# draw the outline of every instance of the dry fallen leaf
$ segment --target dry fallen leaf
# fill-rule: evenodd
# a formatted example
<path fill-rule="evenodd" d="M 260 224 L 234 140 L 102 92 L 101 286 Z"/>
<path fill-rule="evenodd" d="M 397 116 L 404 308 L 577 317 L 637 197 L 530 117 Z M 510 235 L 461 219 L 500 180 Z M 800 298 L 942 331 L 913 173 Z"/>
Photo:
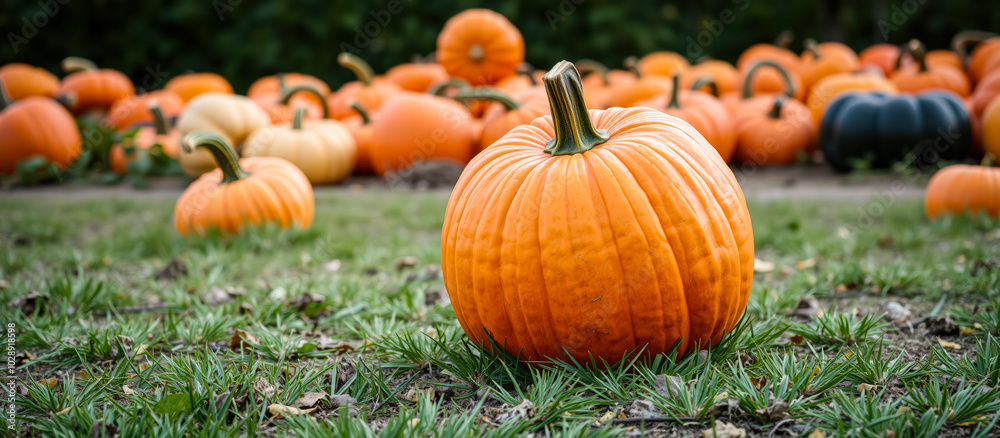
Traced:
<path fill-rule="evenodd" d="M 700 431 L 703 438 L 742 438 L 746 437 L 746 431 L 742 428 L 738 428 L 731 423 L 716 420 L 714 427 Z"/>
<path fill-rule="evenodd" d="M 126 395 L 134 395 L 135 393 L 135 391 L 127 385 L 123 385 L 122 388 L 123 393 Z"/>
<path fill-rule="evenodd" d="M 416 402 L 420 400 L 420 398 L 424 397 L 429 398 L 432 402 L 435 397 L 435 390 L 432 388 L 428 388 L 420 389 L 416 387 L 411 387 L 402 397 L 403 400 L 412 402 Z"/>
<path fill-rule="evenodd" d="M 977 415 L 972 417 L 972 419 L 976 420 L 980 420 L 978 421 L 971 421 L 959 423 L 956 425 L 960 427 L 965 427 L 974 426 L 979 424 L 988 417 L 984 416 L 986 415 Z"/>
<path fill-rule="evenodd" d="M 57 412 L 54 413 L 56 414 L 63 414 L 69 412 L 72 408 L 72 406 L 71 406 Z"/>
<path fill-rule="evenodd" d="M 239 329 L 234 329 L 234 335 L 230 338 L 229 347 L 235 349 L 242 347 L 243 348 L 250 349 L 254 347 L 254 344 L 260 344 L 260 340 L 251 334 Z"/>
<path fill-rule="evenodd" d="M 297 408 L 307 408 L 316 406 L 318 402 L 327 398 L 327 392 L 308 392 L 305 393 L 295 401 L 293 402 L 291 406 Z"/>
<path fill-rule="evenodd" d="M 801 334 L 797 334 L 792 336 L 789 338 L 790 343 L 797 344 L 803 343 L 805 339 L 804 336 L 800 335 Z"/>
<path fill-rule="evenodd" d="M 816 262 L 815 258 L 808 258 L 810 259 L 803 260 L 796 262 L 795 269 L 800 270 L 811 268 L 815 266 Z"/>
<path fill-rule="evenodd" d="M 865 383 L 859 383 L 856 388 L 859 392 L 872 391 L 876 391 L 878 390 L 878 386 Z"/>
<path fill-rule="evenodd" d="M 597 420 L 598 422 L 603 423 L 607 422 L 615 418 L 615 414 L 614 411 L 609 410 Z"/>
<path fill-rule="evenodd" d="M 824 432 L 822 430 L 816 429 L 807 436 L 807 438 L 825 438 L 826 436 Z"/>
<path fill-rule="evenodd" d="M 957 349 L 955 350 L 962 349 L 960 345 L 956 343 L 943 340 L 941 338 L 937 338 L 937 340 L 941 347 L 949 349 Z"/>
<path fill-rule="evenodd" d="M 961 327 L 959 332 L 963 335 L 970 335 L 976 332 L 977 331 L 973 328 L 969 327 Z"/>
<path fill-rule="evenodd" d="M 413 428 L 419 425 L 420 421 L 420 418 L 411 418 L 407 423 L 408 427 L 412 429 Z"/>
<path fill-rule="evenodd" d="M 394 262 L 395 270 L 400 271 L 414 266 L 420 261 L 416 257 L 412 256 L 406 256 L 398 259 Z"/>
<path fill-rule="evenodd" d="M 318 408 L 304 409 L 297 408 L 275 403 L 268 406 L 268 412 L 276 419 L 278 419 L 290 416 L 308 414 L 316 410 Z"/>
<path fill-rule="evenodd" d="M 52 389 L 59 385 L 59 381 L 58 379 L 53 377 L 54 378 L 43 379 L 36 382 L 37 383 L 50 389 Z"/>
<path fill-rule="evenodd" d="M 253 383 L 253 388 L 255 392 L 265 398 L 265 399 L 273 397 L 276 391 L 275 387 L 262 376 L 258 376 Z"/>

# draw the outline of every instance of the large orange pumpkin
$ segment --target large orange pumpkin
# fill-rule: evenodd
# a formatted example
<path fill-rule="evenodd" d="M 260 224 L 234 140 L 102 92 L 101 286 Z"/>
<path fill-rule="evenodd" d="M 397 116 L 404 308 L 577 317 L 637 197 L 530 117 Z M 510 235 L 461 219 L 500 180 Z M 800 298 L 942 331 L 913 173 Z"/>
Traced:
<path fill-rule="evenodd" d="M 759 96 L 744 102 L 735 118 L 737 136 L 736 156 L 738 161 L 758 166 L 775 165 L 788 165 L 796 163 L 800 154 L 813 150 L 817 144 L 818 132 L 816 125 L 812 121 L 810 111 L 802 103 L 779 94 L 775 96 Z"/>
<path fill-rule="evenodd" d="M 744 310 L 752 282 L 754 254 L 750 217 L 735 177 L 714 149 L 688 123 L 650 108 L 616 108 L 587 111 L 578 74 L 571 63 L 563 61 L 550 70 L 543 79 L 549 95 L 552 114 L 516 128 L 476 157 L 464 171 L 449 200 L 442 232 L 442 265 L 444 280 L 458 319 L 467 335 L 491 349 L 487 336 L 512 355 L 531 361 L 574 359 L 588 364 L 592 357 L 612 363 L 640 347 L 646 357 L 670 351 L 677 344 L 677 354 L 718 344 L 723 335 L 733 328 Z"/>
<path fill-rule="evenodd" d="M 680 90 L 679 77 L 675 76 L 673 80 L 674 86 L 669 96 L 665 95 L 640 102 L 636 106 L 643 106 L 659 109 L 667 114 L 680 118 L 691 124 L 716 150 L 727 164 L 731 159 L 735 150 L 736 134 L 733 121 L 727 110 L 718 100 L 710 94 L 695 90 Z"/>
<path fill-rule="evenodd" d="M 406 168 L 418 161 L 434 159 L 450 159 L 462 164 L 467 163 L 473 154 L 473 142 L 472 117 L 464 106 L 451 99 L 427 94 L 400 92 L 386 101 L 373 116 L 370 156 L 373 169 L 379 176 Z"/>
<path fill-rule="evenodd" d="M 14 174 L 20 161 L 34 157 L 41 157 L 63 169 L 78 158 L 81 152 L 82 142 L 78 128 L 72 116 L 62 105 L 51 99 L 34 95 L 14 102 L 6 93 L 4 84 L 0 81 L 0 174 Z"/>
<path fill-rule="evenodd" d="M 914 39 L 902 51 L 897 62 L 897 68 L 890 77 L 891 80 L 901 92 L 916 93 L 925 90 L 939 88 L 949 90 L 964 98 L 970 94 L 970 84 L 963 72 L 949 65 L 943 64 L 929 65 L 925 58 L 926 51 L 922 43 Z M 916 62 L 908 65 L 902 65 L 902 58 L 909 55 Z"/>
<path fill-rule="evenodd" d="M 376 78 L 370 66 L 362 59 L 352 54 L 344 52 L 338 55 L 338 64 L 352 71 L 358 79 L 345 84 L 328 97 L 328 104 L 332 118 L 341 119 L 355 115 L 355 111 L 350 107 L 350 102 L 357 102 L 370 111 L 376 111 L 384 101 L 402 90 L 395 83 L 380 78 Z"/>
<path fill-rule="evenodd" d="M 818 43 L 812 39 L 808 39 L 803 43 L 806 49 L 801 56 L 800 71 L 805 94 L 807 95 L 812 86 L 827 76 L 839 73 L 853 72 L 860 68 L 860 60 L 853 50 L 841 43 L 835 42 L 828 42 Z"/>
<path fill-rule="evenodd" d="M 438 36 L 436 54 L 439 62 L 451 76 L 461 78 L 473 85 L 486 85 L 495 84 L 508 77 L 515 75 L 517 67 L 524 61 L 525 46 L 522 36 L 518 29 L 501 14 L 487 9 L 467 9 L 449 19 Z"/>
<path fill-rule="evenodd" d="M 296 226 L 307 229 L 313 221 L 315 207 L 312 187 L 303 172 L 284 159 L 269 157 L 256 157 L 239 160 L 235 152 L 222 137 L 209 130 L 198 130 L 184 135 L 181 146 L 188 155 L 198 146 L 208 150 L 218 163 L 218 168 L 201 176 L 188 187 L 176 202 L 174 213 L 174 225 L 179 234 L 201 236 L 214 229 L 224 234 L 238 234 L 244 227 L 272 223 L 285 227 Z"/>
<path fill-rule="evenodd" d="M 1000 168 L 989 167 L 989 160 L 985 159 L 982 166 L 978 166 L 959 164 L 948 166 L 938 171 L 929 181 L 925 196 L 925 208 L 927 215 L 931 218 L 935 218 L 947 213 L 962 215 L 966 213 L 977 214 L 983 212 L 993 218 L 1000 218 Z"/>
<path fill-rule="evenodd" d="M 119 174 L 127 174 L 129 163 L 136 159 L 141 151 L 149 151 L 158 146 L 160 153 L 167 157 L 178 158 L 180 136 L 179 131 L 170 128 L 167 117 L 156 100 L 151 100 L 146 103 L 147 109 L 152 116 L 153 126 L 140 126 L 130 140 L 114 145 L 109 152 L 109 163 L 111 170 Z"/>
<path fill-rule="evenodd" d="M 63 67 L 70 74 L 63 78 L 57 94 L 72 93 L 75 97 L 75 102 L 69 107 L 73 113 L 80 114 L 92 110 L 107 110 L 118 100 L 135 94 L 135 89 L 130 79 L 120 71 L 109 69 L 98 69 L 92 62 L 79 58 L 70 57 L 64 60 Z"/>
<path fill-rule="evenodd" d="M 173 92 L 180 96 L 184 103 L 188 102 L 199 95 L 212 92 L 212 93 L 233 94 L 234 91 L 230 83 L 223 77 L 214 73 L 190 73 L 177 76 L 169 80 L 164 86 L 164 90 Z"/>
<path fill-rule="evenodd" d="M 149 108 L 150 102 L 155 102 L 162 113 L 168 118 L 178 117 L 184 106 L 184 101 L 174 92 L 163 90 L 159 90 L 127 97 L 119 100 L 112 105 L 107 115 L 107 123 L 117 129 L 121 130 L 137 123 L 149 123 L 154 122 L 154 117 Z"/>
<path fill-rule="evenodd" d="M 59 89 L 60 83 L 58 77 L 44 69 L 20 63 L 10 63 L 0 67 L 0 80 L 6 88 L 8 95 L 11 99 L 18 100 L 31 96 L 54 97 Z"/>
<path fill-rule="evenodd" d="M 818 126 L 827 105 L 845 92 L 858 91 L 878 91 L 890 94 L 896 93 L 897 89 L 894 84 L 879 73 L 859 72 L 855 73 L 840 73 L 825 77 L 813 86 L 809 93 L 806 103 L 812 114 L 813 122 Z"/>

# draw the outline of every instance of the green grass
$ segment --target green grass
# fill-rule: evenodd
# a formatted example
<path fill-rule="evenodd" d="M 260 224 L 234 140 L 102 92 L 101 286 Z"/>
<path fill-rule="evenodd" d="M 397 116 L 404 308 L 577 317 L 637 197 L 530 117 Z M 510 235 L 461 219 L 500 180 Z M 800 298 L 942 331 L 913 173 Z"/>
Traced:
<path fill-rule="evenodd" d="M 470 342 L 458 325 L 440 278 L 440 234 L 447 193 L 321 192 L 315 222 L 310 230 L 254 229 L 236 238 L 183 239 L 171 229 L 172 199 L 4 199 L 0 215 L 0 294 L 2 323 L 16 326 L 18 428 L 23 435 L 86 436 L 103 428 L 127 436 L 253 436 L 257 435 L 342 436 L 620 436 L 627 433 L 698 433 L 719 418 L 764 432 L 794 424 L 799 434 L 818 429 L 829 435 L 874 436 L 930 436 L 936 433 L 987 435 L 996 422 L 1000 353 L 1000 221 L 955 216 L 934 222 L 926 220 L 919 201 L 894 201 L 872 214 L 871 204 L 781 202 L 751 203 L 757 258 L 776 264 L 774 271 L 757 273 L 744 321 L 710 353 L 638 360 L 639 351 L 617 364 L 557 363 L 528 368 L 511 356 L 497 356 Z M 967 335 L 938 335 L 884 319 L 885 303 L 892 299 L 913 309 L 912 323 L 929 313 L 943 297 L 945 311 Z M 273 404 L 292 405 L 307 393 L 325 392 L 310 414 L 277 418 L 268 408 Z M 793 312 L 802 297 L 820 300 L 819 316 L 796 316 Z M 943 349 L 934 337 L 963 345 L 963 350 Z M 401 257 L 415 257 L 416 265 L 396 268 Z M 638 407 L 656 419 L 638 422 Z M 661 382 L 681 382 L 665 392 Z"/>

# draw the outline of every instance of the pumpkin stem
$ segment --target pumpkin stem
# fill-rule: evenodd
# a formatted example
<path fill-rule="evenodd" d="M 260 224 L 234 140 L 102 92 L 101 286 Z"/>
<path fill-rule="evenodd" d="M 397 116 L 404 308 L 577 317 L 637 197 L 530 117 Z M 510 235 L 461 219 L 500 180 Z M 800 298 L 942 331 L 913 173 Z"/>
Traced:
<path fill-rule="evenodd" d="M 991 153 L 990 152 L 986 152 L 981 162 L 981 166 L 986 167 L 992 167 L 995 161 L 994 161 L 996 157 Z"/>
<path fill-rule="evenodd" d="M 156 134 L 159 135 L 167 135 L 169 131 L 169 128 L 167 120 L 163 113 L 161 108 L 156 100 L 150 100 L 147 106 L 152 115 Z"/>
<path fill-rule="evenodd" d="M 71 109 L 77 102 L 76 94 L 71 92 L 66 92 L 53 97 L 53 101 L 54 100 L 59 103 L 67 109 Z"/>
<path fill-rule="evenodd" d="M 518 74 L 524 75 L 528 78 L 529 82 L 532 86 L 537 86 L 538 83 L 534 76 L 536 70 L 530 63 L 524 62 L 519 64 L 516 70 Z"/>
<path fill-rule="evenodd" d="M 468 55 L 471 60 L 476 63 L 479 63 L 483 61 L 485 56 L 485 51 L 483 47 L 478 44 L 474 44 L 469 48 Z"/>
<path fill-rule="evenodd" d="M 602 79 L 604 86 L 610 86 L 610 81 L 608 77 L 608 70 L 606 66 L 594 60 L 588 59 L 580 59 L 575 64 L 582 77 L 588 74 L 598 74 Z"/>
<path fill-rule="evenodd" d="M 81 71 L 93 71 L 98 70 L 97 64 L 87 59 L 80 57 L 71 56 L 63 59 L 61 66 L 65 73 L 71 73 Z"/>
<path fill-rule="evenodd" d="M 297 107 L 294 112 L 292 124 L 292 130 L 301 130 L 303 121 L 305 117 L 307 112 L 306 108 L 302 107 Z"/>
<path fill-rule="evenodd" d="M 373 83 L 374 73 L 369 64 L 359 57 L 348 52 L 342 52 L 337 57 L 338 64 L 351 70 L 361 82 L 370 87 Z"/>
<path fill-rule="evenodd" d="M 918 39 L 912 39 L 909 43 L 901 47 L 901 51 L 895 62 L 894 70 L 898 70 L 901 66 L 902 61 L 905 56 L 910 56 L 918 65 L 918 72 L 924 72 L 928 71 L 925 59 L 926 55 L 926 48 Z"/>
<path fill-rule="evenodd" d="M 315 88 L 308 85 L 300 85 L 283 91 L 280 101 L 281 105 L 288 105 L 293 95 L 302 92 L 313 95 L 319 99 L 323 112 L 323 118 L 326 119 L 330 117 L 329 110 L 325 96 Z"/>
<path fill-rule="evenodd" d="M 669 101 L 668 102 L 667 109 L 680 109 L 681 107 L 679 100 L 679 90 L 680 86 L 679 81 L 679 74 L 674 74 L 672 78 L 672 88 Z"/>
<path fill-rule="evenodd" d="M 0 82 L 0 111 L 2 111 L 8 107 L 8 106 L 14 102 L 7 92 L 2 82 Z"/>
<path fill-rule="evenodd" d="M 362 124 L 366 125 L 370 124 L 371 120 L 369 111 L 362 105 L 358 101 L 351 99 L 348 103 L 349 107 L 351 108 L 359 114 L 362 120 Z"/>
<path fill-rule="evenodd" d="M 796 91 L 789 74 L 781 65 L 776 62 L 769 60 L 761 60 L 752 65 L 746 73 L 743 84 L 743 91 L 742 98 L 745 99 L 751 98 L 753 93 L 752 86 L 752 80 L 757 71 L 762 67 L 769 67 L 774 69 L 781 75 L 785 82 L 785 94 L 790 97 L 794 96 Z"/>
<path fill-rule="evenodd" d="M 705 87 L 709 87 L 709 93 L 718 98 L 719 94 L 718 86 L 715 80 L 710 76 L 701 76 L 692 84 L 691 90 L 700 90 Z"/>
<path fill-rule="evenodd" d="M 776 97 L 773 105 L 767 116 L 772 119 L 780 119 L 783 105 L 786 99 L 784 95 L 779 94 Z"/>
<path fill-rule="evenodd" d="M 497 102 L 503 105 L 506 111 L 509 111 L 520 108 L 521 104 L 508 95 L 501 92 L 493 88 L 487 87 L 476 87 L 472 88 L 466 88 L 461 90 L 451 97 L 454 99 L 463 101 L 468 100 L 485 99 Z"/>
<path fill-rule="evenodd" d="M 181 146 L 186 153 L 192 153 L 197 147 L 204 147 L 211 152 L 223 174 L 222 182 L 223 184 L 237 181 L 250 175 L 240 167 L 236 152 L 227 143 L 223 138 L 213 131 L 201 129 L 190 132 L 182 138 Z"/>
<path fill-rule="evenodd" d="M 810 38 L 803 41 L 804 48 L 811 53 L 814 59 L 818 59 L 822 56 L 819 50 L 817 40 Z"/>
<path fill-rule="evenodd" d="M 609 140 L 609 135 L 606 130 L 595 128 L 590 117 L 583 94 L 580 75 L 573 64 L 565 60 L 558 63 L 541 78 L 548 96 L 555 132 L 554 137 L 546 143 L 545 151 L 553 155 L 564 155 L 582 153 Z"/>
<path fill-rule="evenodd" d="M 788 48 L 794 39 L 794 33 L 789 30 L 785 30 L 778 35 L 774 41 L 774 45 L 781 48 Z"/>
<path fill-rule="evenodd" d="M 629 71 L 630 71 L 638 77 L 642 77 L 639 68 L 638 63 L 638 59 L 634 56 L 628 56 L 623 62 L 624 67 Z"/>
<path fill-rule="evenodd" d="M 445 92 L 450 88 L 454 88 L 463 89 L 469 88 L 468 82 L 458 78 L 453 78 L 435 85 L 428 90 L 428 93 L 437 96 L 443 96 Z"/>
<path fill-rule="evenodd" d="M 971 30 L 968 30 L 957 33 L 952 39 L 951 44 L 952 48 L 959 56 L 963 64 L 967 69 L 969 60 L 968 57 L 968 47 L 971 45 L 977 44 L 989 38 L 997 36 L 997 34 L 991 32 Z"/>

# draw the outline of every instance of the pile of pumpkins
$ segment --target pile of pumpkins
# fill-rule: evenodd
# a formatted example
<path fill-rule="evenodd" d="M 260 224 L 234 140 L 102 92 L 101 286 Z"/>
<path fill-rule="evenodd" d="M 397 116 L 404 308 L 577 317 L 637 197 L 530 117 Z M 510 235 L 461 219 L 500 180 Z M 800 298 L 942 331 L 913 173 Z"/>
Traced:
<path fill-rule="evenodd" d="M 291 72 L 262 78 L 252 84 L 245 96 L 237 95 L 226 79 L 210 72 L 175 76 L 160 90 L 138 93 L 126 75 L 79 58 L 67 58 L 63 66 L 68 73 L 62 80 L 45 70 L 22 64 L 0 66 L 0 174 L 12 174 L 20 160 L 40 156 L 61 167 L 69 166 L 81 153 L 81 139 L 73 118 L 97 115 L 107 124 L 123 131 L 140 129 L 110 151 L 108 167 L 123 174 L 138 150 L 155 148 L 177 159 L 185 173 L 194 179 L 219 167 L 218 156 L 207 148 L 182 148 L 182 137 L 199 130 L 214 133 L 236 157 L 271 157 L 283 159 L 298 168 L 312 185 L 335 183 L 354 173 L 384 175 L 402 171 L 419 160 L 449 160 L 462 166 L 514 128 L 551 112 L 539 71 L 524 63 L 525 45 L 519 30 L 499 13 L 484 9 L 469 9 L 448 20 L 438 37 L 434 60 L 400 64 L 377 76 L 359 56 L 342 52 L 337 61 L 358 77 L 335 90 L 315 76 Z M 963 32 L 955 37 L 953 50 L 926 50 L 918 40 L 899 46 L 878 43 L 858 53 L 841 43 L 804 40 L 801 55 L 788 48 L 792 38 L 784 33 L 772 44 L 755 44 L 742 53 L 736 64 L 705 58 L 694 64 L 675 52 L 656 52 L 626 59 L 619 70 L 588 60 L 576 61 L 588 109 L 646 106 L 685 120 L 707 139 L 725 162 L 747 167 L 793 164 L 819 153 L 834 170 L 846 172 L 858 165 L 887 168 L 911 153 L 919 165 L 1000 153 L 1000 37 L 981 32 Z"/>

